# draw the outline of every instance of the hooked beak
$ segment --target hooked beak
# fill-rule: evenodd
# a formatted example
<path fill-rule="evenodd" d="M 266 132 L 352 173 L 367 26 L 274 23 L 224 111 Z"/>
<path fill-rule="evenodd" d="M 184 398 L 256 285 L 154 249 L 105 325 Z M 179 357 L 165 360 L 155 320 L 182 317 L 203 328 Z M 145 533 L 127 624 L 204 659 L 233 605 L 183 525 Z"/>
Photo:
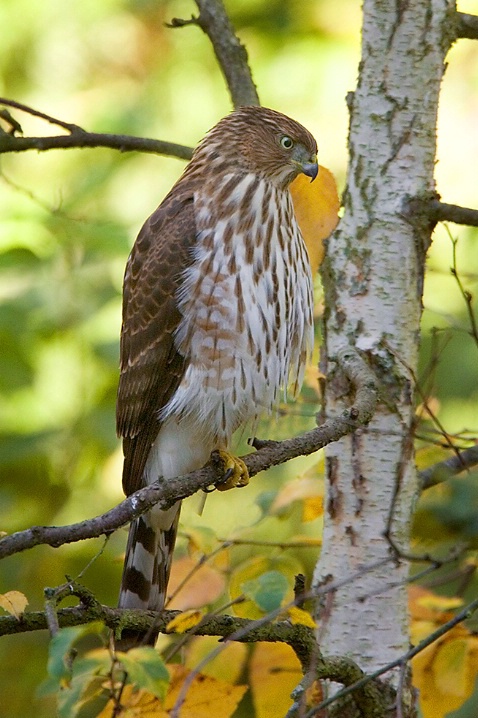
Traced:
<path fill-rule="evenodd" d="M 311 183 L 316 178 L 319 170 L 319 168 L 316 156 L 310 158 L 310 161 L 302 164 L 301 167 L 301 171 L 307 176 L 311 177 Z"/>

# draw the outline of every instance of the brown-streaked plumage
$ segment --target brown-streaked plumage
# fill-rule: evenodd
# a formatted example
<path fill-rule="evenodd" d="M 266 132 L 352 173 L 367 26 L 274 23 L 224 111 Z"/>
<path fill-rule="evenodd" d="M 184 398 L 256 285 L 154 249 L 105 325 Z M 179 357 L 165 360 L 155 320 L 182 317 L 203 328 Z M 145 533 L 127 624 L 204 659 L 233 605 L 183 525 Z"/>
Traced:
<path fill-rule="evenodd" d="M 131 253 L 125 272 L 121 342 L 121 369 L 117 405 L 117 431 L 123 439 L 124 456 L 123 487 L 127 495 L 163 476 L 166 480 L 204 466 L 213 450 L 227 450 L 235 430 L 273 408 L 290 381 L 297 392 L 313 340 L 312 279 L 305 246 L 296 222 L 288 185 L 301 172 L 314 178 L 318 171 L 315 139 L 302 125 L 275 111 L 258 107 L 242 107 L 220 121 L 202 140 L 180 179 L 142 228 Z M 163 610 L 180 508 L 179 503 L 166 512 L 154 508 L 131 524 L 126 554 L 119 606 Z M 245 484 L 244 467 L 231 459 L 235 474 L 227 486 Z M 154 642 L 155 635 L 126 637 L 125 645 L 142 639 Z"/>

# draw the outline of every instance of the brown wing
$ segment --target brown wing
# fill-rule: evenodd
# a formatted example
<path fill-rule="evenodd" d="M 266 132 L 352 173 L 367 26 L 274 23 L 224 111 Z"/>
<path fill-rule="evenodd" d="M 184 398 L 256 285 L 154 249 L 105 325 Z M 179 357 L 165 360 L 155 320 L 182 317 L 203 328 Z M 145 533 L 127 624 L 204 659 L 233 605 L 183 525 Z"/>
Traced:
<path fill-rule="evenodd" d="M 160 429 L 158 414 L 172 396 L 179 384 L 186 368 L 186 359 L 177 352 L 174 345 L 174 333 L 181 318 L 176 305 L 176 294 L 182 274 L 192 260 L 192 248 L 196 232 L 193 208 L 193 192 L 175 188 L 145 223 L 135 243 L 126 268 L 123 293 L 123 319 L 120 347 L 120 362 L 121 370 L 117 400 L 117 432 L 123 439 L 124 462 L 123 475 L 123 488 L 127 496 L 141 487 L 143 471 L 151 447 Z"/>

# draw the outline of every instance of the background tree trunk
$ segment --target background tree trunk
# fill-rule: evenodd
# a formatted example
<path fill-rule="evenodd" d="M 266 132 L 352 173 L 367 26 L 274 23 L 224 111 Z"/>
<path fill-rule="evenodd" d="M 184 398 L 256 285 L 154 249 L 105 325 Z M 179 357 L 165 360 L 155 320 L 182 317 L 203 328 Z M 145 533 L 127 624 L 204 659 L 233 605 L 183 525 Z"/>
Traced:
<path fill-rule="evenodd" d="M 450 0 L 414 0 L 407 2 L 364 0 L 362 58 L 357 90 L 350 97 L 350 158 L 344 202 L 345 213 L 338 230 L 330 240 L 322 275 L 326 295 L 324 371 L 327 376 L 326 417 L 338 416 L 354 400 L 334 358 L 347 341 L 361 351 L 379 378 L 381 389 L 380 405 L 370 425 L 326 448 L 328 492 L 322 554 L 315 573 L 315 587 L 337 584 L 337 588 L 326 595 L 318 607 L 320 645 L 324 655 L 339 654 L 350 656 L 368 673 L 403 655 L 409 644 L 406 582 L 409 563 L 395 555 L 385 535 L 390 522 L 392 540 L 404 553 L 408 551 L 411 519 L 417 488 L 413 449 L 415 374 L 417 365 L 425 256 L 432 228 L 426 218 L 407 215 L 407 197 L 432 197 L 434 190 L 435 132 L 440 85 L 444 70 L 444 57 L 448 49 L 446 21 L 455 4 Z M 398 673 L 387 675 L 397 685 Z"/>

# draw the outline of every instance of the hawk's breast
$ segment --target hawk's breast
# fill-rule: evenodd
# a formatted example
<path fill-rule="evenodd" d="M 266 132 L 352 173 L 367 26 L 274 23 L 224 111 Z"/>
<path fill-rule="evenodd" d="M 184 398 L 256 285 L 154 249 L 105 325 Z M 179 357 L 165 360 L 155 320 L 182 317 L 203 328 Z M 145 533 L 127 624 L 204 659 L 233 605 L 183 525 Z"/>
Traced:
<path fill-rule="evenodd" d="M 277 404 L 280 390 L 285 391 L 290 380 L 300 387 L 307 357 L 313 342 L 313 304 L 311 272 L 306 249 L 295 219 L 290 194 L 253 174 L 239 175 L 227 174 L 213 187 L 207 186 L 195 194 L 195 216 L 198 232 L 193 264 L 185 271 L 178 298 L 179 309 L 183 317 L 175 338 L 178 351 L 188 358 L 188 367 L 178 389 L 162 412 L 162 416 L 187 416 L 207 426 L 215 441 L 227 444 L 233 432 L 242 424 L 273 408 Z"/>

